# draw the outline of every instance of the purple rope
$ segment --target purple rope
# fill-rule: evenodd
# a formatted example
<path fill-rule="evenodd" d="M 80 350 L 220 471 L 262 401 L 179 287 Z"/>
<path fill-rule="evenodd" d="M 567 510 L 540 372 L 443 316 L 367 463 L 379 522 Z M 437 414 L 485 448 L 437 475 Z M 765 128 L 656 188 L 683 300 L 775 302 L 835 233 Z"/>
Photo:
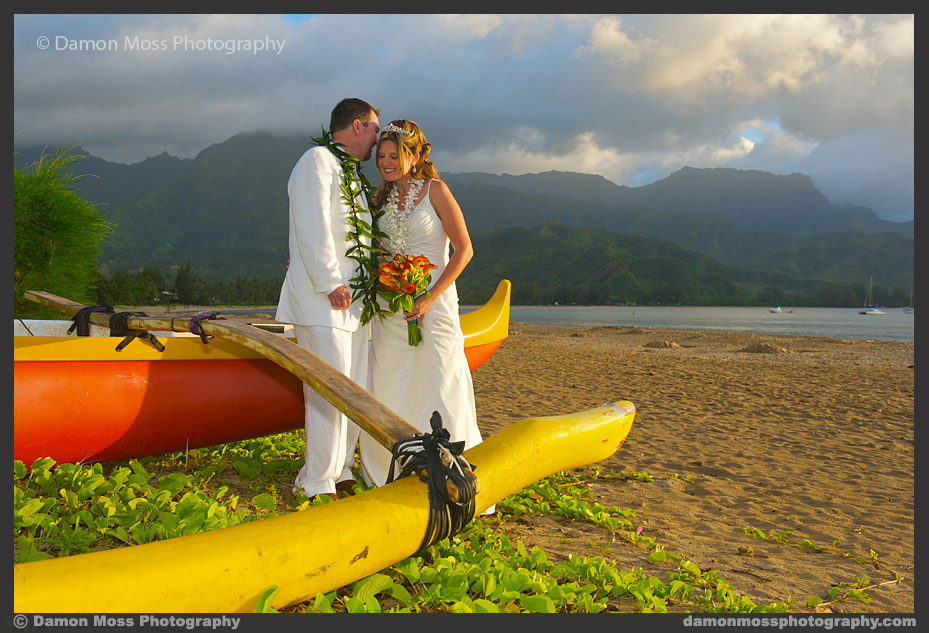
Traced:
<path fill-rule="evenodd" d="M 208 314 L 204 313 L 192 317 L 189 322 L 189 328 L 190 332 L 201 337 L 202 342 L 206 344 L 215 337 L 205 335 L 201 328 L 201 321 L 206 320 L 216 320 L 217 316 L 214 314 Z M 224 320 L 225 320 L 225 317 L 218 317 Z"/>

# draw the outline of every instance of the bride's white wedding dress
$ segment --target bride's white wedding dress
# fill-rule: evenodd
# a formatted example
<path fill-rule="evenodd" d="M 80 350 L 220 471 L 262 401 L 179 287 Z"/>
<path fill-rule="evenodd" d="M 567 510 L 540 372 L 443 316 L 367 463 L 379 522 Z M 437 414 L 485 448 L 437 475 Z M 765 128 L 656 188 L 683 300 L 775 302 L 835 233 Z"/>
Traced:
<path fill-rule="evenodd" d="M 477 425 L 472 379 L 464 352 L 464 340 L 459 321 L 457 289 L 453 283 L 437 298 L 424 317 L 421 328 L 422 340 L 418 346 L 409 346 L 407 325 L 401 310 L 380 320 L 374 317 L 371 368 L 371 393 L 381 402 L 422 432 L 431 432 L 430 418 L 438 410 L 452 442 L 465 441 L 465 451 L 483 441 Z M 405 234 L 406 255 L 425 255 L 437 268 L 432 270 L 430 288 L 439 279 L 449 260 L 449 239 L 429 199 L 430 182 L 425 184 L 426 194 L 412 210 Z M 385 485 L 392 454 L 367 434 L 362 432 L 360 440 L 360 471 L 367 485 Z M 385 214 L 380 223 L 382 230 L 393 225 Z M 384 245 L 393 253 L 394 245 L 388 238 Z"/>

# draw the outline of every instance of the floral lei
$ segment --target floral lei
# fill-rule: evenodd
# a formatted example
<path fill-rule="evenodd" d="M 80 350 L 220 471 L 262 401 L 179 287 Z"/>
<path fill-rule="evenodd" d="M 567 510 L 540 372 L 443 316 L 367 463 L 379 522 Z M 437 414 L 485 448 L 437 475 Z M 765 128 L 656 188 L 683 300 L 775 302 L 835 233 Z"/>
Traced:
<path fill-rule="evenodd" d="M 349 208 L 348 222 L 350 227 L 346 240 L 351 243 L 346 252 L 346 256 L 356 262 L 357 275 L 348 282 L 352 290 L 352 302 L 361 297 L 363 304 L 360 320 L 363 325 L 377 315 L 383 320 L 383 311 L 377 303 L 378 280 L 377 269 L 379 258 L 386 254 L 378 239 L 384 236 L 377 228 L 376 220 L 382 213 L 373 206 L 372 195 L 375 189 L 360 171 L 360 161 L 346 152 L 342 144 L 333 142 L 331 133 L 323 128 L 321 138 L 310 138 L 314 144 L 328 148 L 339 161 L 341 166 L 341 186 L 342 198 Z M 366 222 L 361 216 L 366 210 L 359 205 L 356 198 L 359 193 L 364 195 L 372 217 L 372 222 Z M 363 242 L 362 237 L 369 238 L 369 243 Z"/>
<path fill-rule="evenodd" d="M 393 254 L 407 255 L 406 240 L 414 207 L 423 183 L 422 181 L 411 179 L 409 185 L 404 204 L 404 210 L 400 211 L 398 204 L 399 200 L 399 193 L 396 183 L 392 186 L 386 201 L 380 210 L 389 231 L 388 240 L 393 246 Z"/>

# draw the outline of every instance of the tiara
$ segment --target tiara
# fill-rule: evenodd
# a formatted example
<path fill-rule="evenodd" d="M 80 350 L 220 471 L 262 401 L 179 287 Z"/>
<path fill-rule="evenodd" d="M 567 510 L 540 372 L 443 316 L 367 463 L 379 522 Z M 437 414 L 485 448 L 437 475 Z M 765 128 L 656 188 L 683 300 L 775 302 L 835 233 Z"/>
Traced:
<path fill-rule="evenodd" d="M 412 135 L 412 132 L 401 128 L 397 126 L 390 122 L 382 131 L 382 133 L 393 132 L 406 136 Z"/>

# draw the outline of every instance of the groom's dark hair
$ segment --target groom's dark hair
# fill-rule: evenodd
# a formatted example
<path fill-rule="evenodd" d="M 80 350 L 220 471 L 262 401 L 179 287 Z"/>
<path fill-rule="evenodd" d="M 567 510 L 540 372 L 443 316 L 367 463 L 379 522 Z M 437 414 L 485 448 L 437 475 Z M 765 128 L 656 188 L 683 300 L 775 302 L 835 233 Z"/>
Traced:
<path fill-rule="evenodd" d="M 359 120 L 363 123 L 368 123 L 371 119 L 371 114 L 380 115 L 379 111 L 363 100 L 355 98 L 346 98 L 339 102 L 332 111 L 330 121 L 329 133 L 334 133 L 350 126 L 355 119 Z"/>

